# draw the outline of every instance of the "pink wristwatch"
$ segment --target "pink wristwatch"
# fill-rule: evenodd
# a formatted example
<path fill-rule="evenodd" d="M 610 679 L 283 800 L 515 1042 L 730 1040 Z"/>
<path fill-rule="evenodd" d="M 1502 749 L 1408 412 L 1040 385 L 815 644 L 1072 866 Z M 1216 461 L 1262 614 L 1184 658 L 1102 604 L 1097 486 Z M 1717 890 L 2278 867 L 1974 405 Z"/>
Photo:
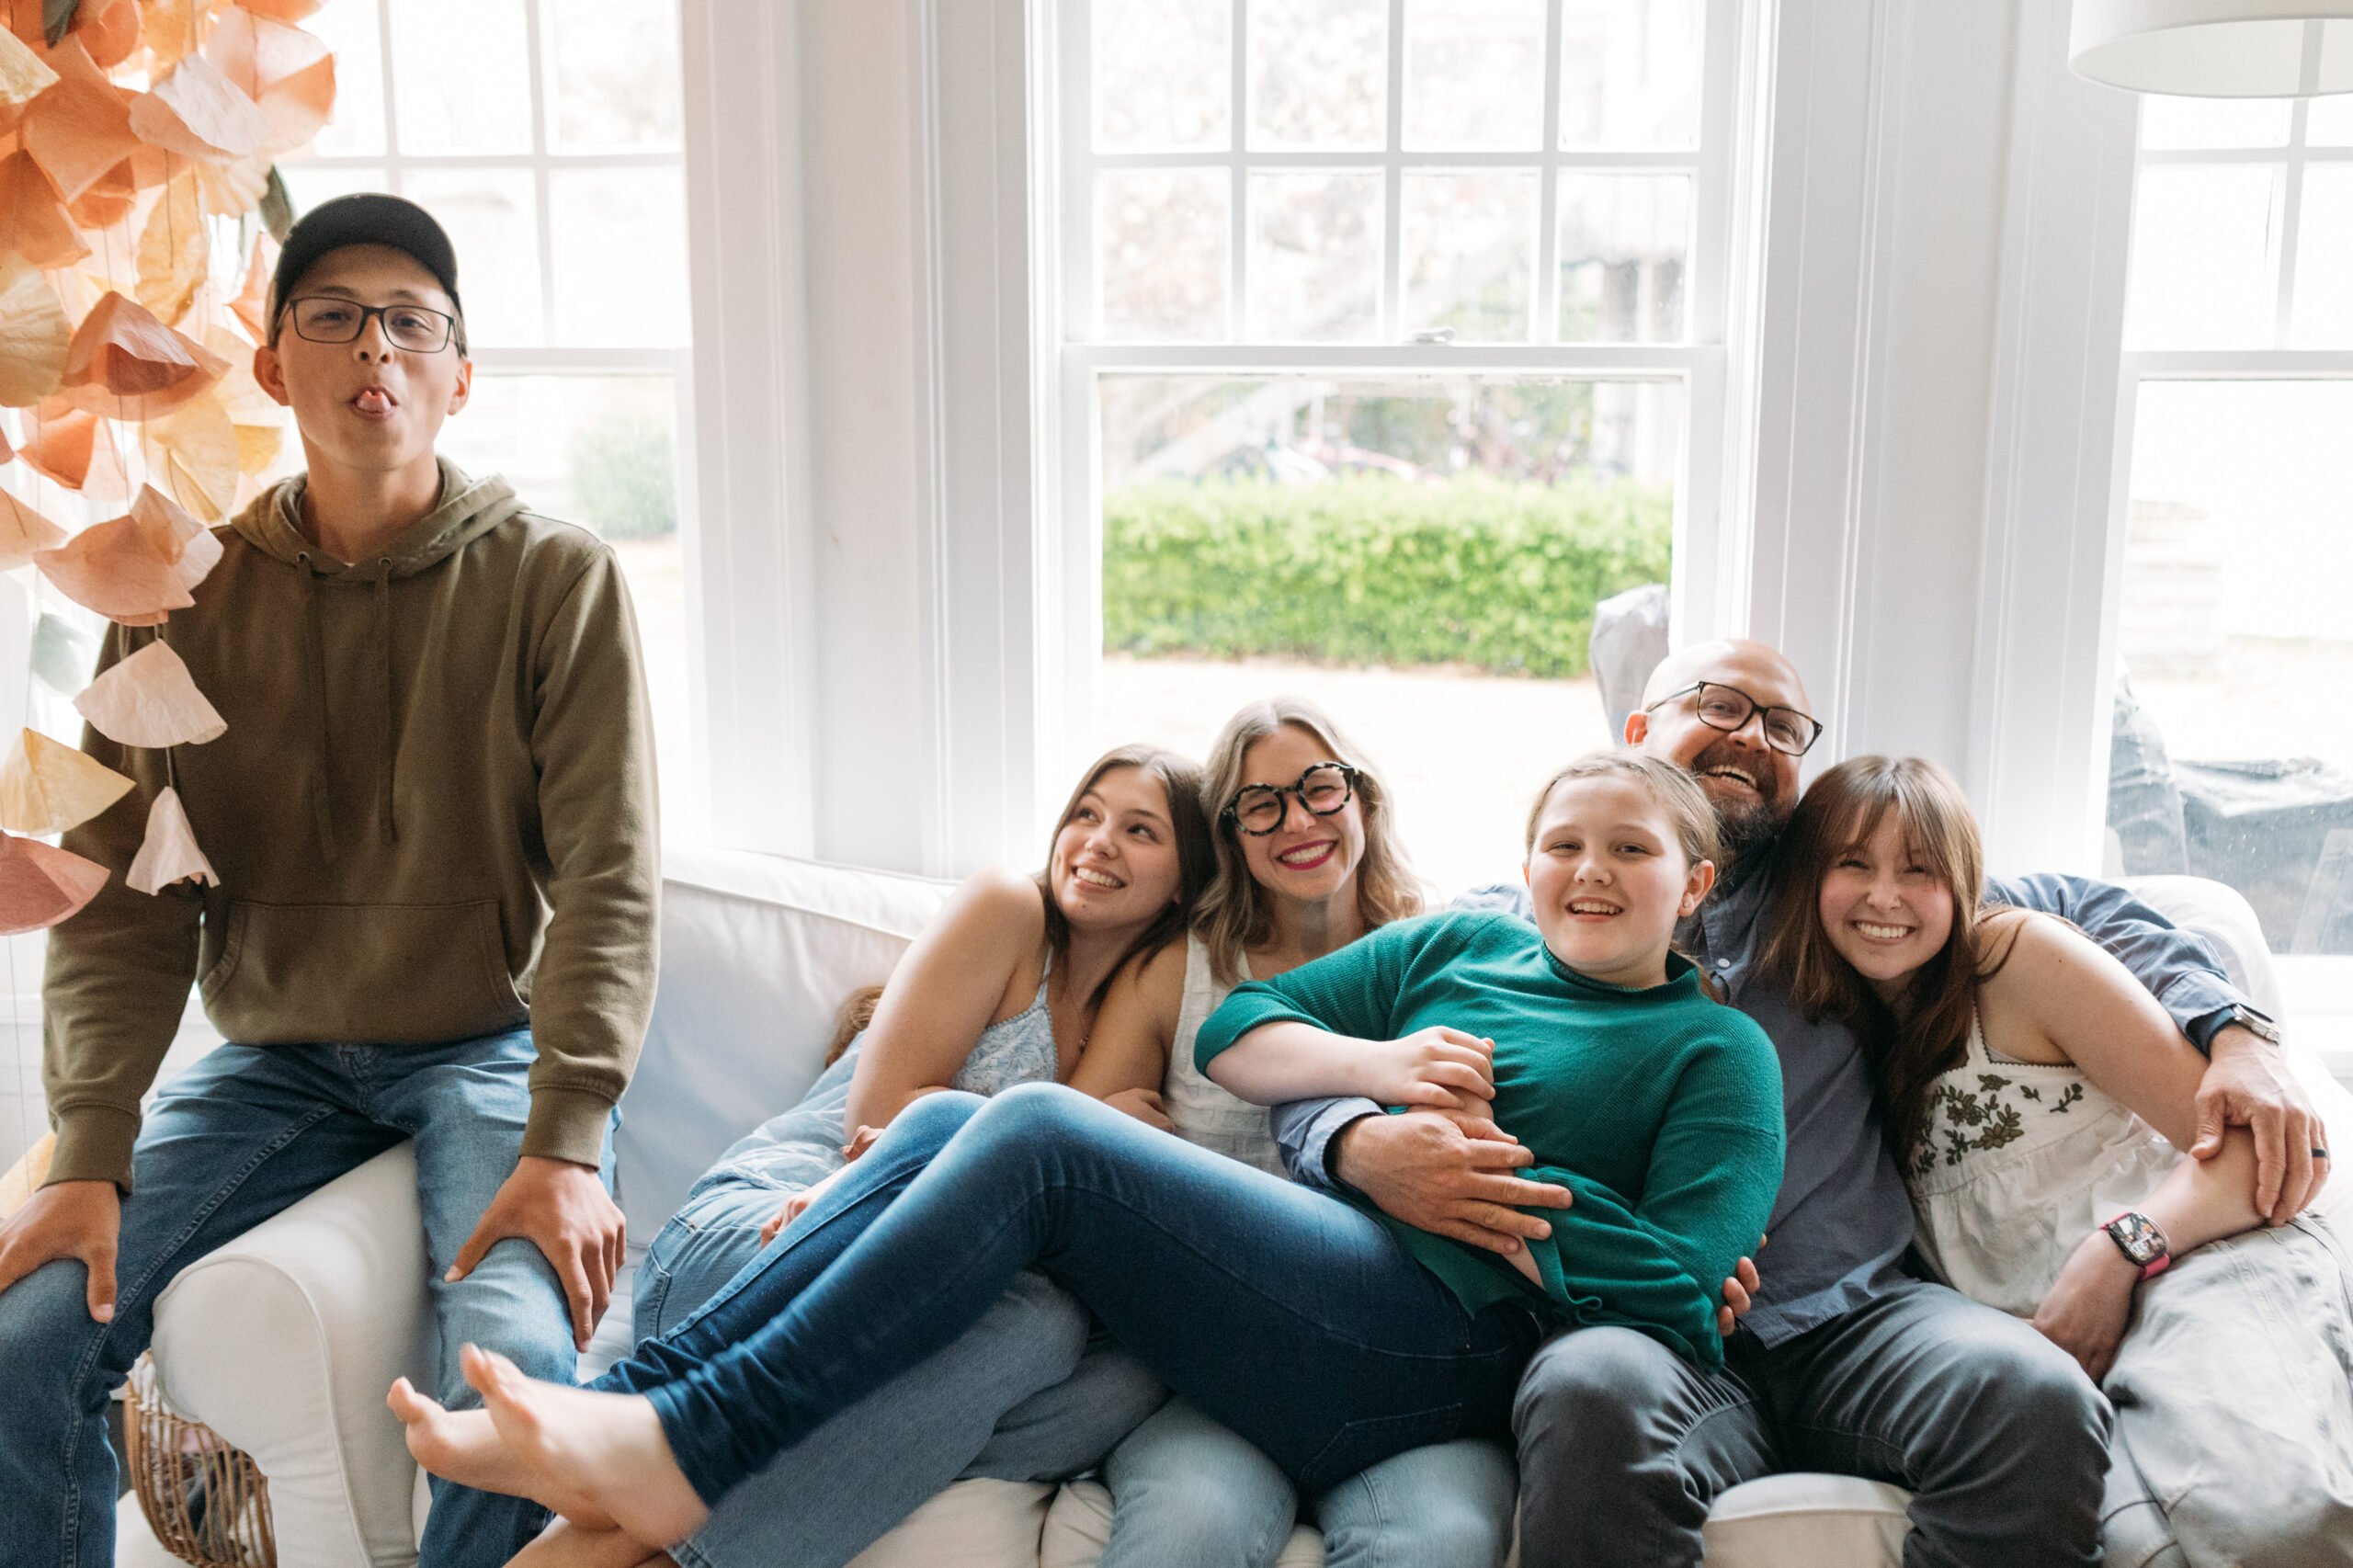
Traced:
<path fill-rule="evenodd" d="M 2140 1268 L 2140 1279 L 2144 1281 L 2165 1270 L 2172 1261 L 2168 1241 L 2163 1230 L 2146 1215 L 2128 1210 L 2112 1218 L 2101 1227 L 2127 1258 Z"/>

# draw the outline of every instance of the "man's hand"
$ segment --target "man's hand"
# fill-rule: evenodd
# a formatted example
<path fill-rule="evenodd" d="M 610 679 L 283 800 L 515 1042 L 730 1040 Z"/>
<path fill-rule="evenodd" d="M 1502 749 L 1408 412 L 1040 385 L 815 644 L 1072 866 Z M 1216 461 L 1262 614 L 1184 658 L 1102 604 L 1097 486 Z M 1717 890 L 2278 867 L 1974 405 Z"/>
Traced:
<path fill-rule="evenodd" d="M 496 1243 L 513 1236 L 528 1239 L 548 1258 L 563 1286 L 573 1319 L 576 1348 L 584 1349 L 605 1312 L 625 1252 L 625 1221 L 594 1168 L 553 1158 L 524 1156 L 501 1187 L 443 1278 L 450 1283 L 465 1278 Z"/>
<path fill-rule="evenodd" d="M 1131 1087 L 1118 1091 L 1107 1097 L 1104 1103 L 1158 1130 L 1173 1133 L 1175 1130 L 1160 1092 L 1150 1088 Z"/>
<path fill-rule="evenodd" d="M 1761 1288 L 1761 1280 L 1753 1260 L 1745 1256 L 1738 1261 L 1734 1276 L 1724 1281 L 1722 1301 L 1717 1315 L 1717 1323 L 1720 1337 L 1728 1339 L 1734 1331 L 1737 1320 L 1752 1308 L 1754 1293 Z"/>
<path fill-rule="evenodd" d="M 1424 1110 L 1367 1117 L 1351 1123 L 1336 1135 L 1331 1158 L 1333 1173 L 1392 1216 L 1423 1230 L 1507 1256 L 1521 1252 L 1524 1239 L 1550 1235 L 1551 1225 L 1540 1217 L 1520 1212 L 1521 1208 L 1568 1208 L 1573 1198 L 1566 1188 L 1512 1176 L 1507 1172 L 1532 1163 L 1533 1154 L 1490 1121 L 1465 1114 Z"/>
<path fill-rule="evenodd" d="M 86 1267 L 85 1303 L 91 1318 L 99 1324 L 112 1321 L 117 1290 L 115 1267 L 120 1224 L 119 1196 L 113 1182 L 101 1180 L 59 1181 L 40 1188 L 0 1226 L 0 1292 L 48 1263 L 62 1259 L 79 1259 Z"/>
<path fill-rule="evenodd" d="M 2241 1026 L 2231 1025 L 2217 1032 L 2211 1042 L 2211 1061 L 2196 1097 L 2197 1131 L 2188 1153 L 2203 1161 L 2221 1153 L 2228 1126 L 2249 1127 L 2258 1154 L 2255 1207 L 2271 1225 L 2282 1224 L 2310 1204 L 2328 1179 L 2330 1161 L 2314 1157 L 2313 1151 L 2329 1149 L 2326 1130 L 2278 1047 Z"/>

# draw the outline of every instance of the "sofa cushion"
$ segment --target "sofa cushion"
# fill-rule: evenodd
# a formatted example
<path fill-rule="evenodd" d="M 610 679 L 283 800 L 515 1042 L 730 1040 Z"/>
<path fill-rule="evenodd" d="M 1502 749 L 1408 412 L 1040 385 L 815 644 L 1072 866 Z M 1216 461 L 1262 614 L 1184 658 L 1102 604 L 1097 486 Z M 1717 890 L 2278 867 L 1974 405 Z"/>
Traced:
<path fill-rule="evenodd" d="M 616 1137 L 617 1190 L 633 1238 L 649 1242 L 722 1151 L 768 1117 L 796 1103 L 818 1073 L 842 1003 L 854 989 L 884 981 L 902 950 L 950 892 L 949 883 L 737 851 L 685 846 L 665 848 L 660 983 L 643 1052 L 622 1106 L 622 1124 Z"/>

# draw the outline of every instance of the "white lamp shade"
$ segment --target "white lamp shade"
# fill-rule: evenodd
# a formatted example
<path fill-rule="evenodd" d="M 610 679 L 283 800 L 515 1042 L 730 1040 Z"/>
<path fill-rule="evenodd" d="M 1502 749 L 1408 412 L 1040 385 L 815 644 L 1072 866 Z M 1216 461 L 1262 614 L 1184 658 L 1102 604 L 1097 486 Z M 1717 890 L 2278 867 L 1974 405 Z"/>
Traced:
<path fill-rule="evenodd" d="M 2353 91 L 2353 0 L 2074 0 L 2069 55 L 2072 71 L 2086 79 L 2138 92 L 2221 97 L 2287 97 Z"/>

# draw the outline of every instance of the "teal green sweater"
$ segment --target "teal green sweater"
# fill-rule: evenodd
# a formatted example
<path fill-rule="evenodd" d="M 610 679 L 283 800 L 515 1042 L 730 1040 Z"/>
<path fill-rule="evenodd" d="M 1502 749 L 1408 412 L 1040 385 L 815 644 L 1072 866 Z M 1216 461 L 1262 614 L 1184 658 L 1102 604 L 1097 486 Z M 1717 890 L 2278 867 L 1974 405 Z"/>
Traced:
<path fill-rule="evenodd" d="M 1782 1176 L 1785 1128 L 1778 1056 L 1764 1031 L 1744 1015 L 1708 998 L 1688 961 L 1672 957 L 1665 984 L 1631 990 L 1579 976 L 1551 955 L 1534 926 L 1506 915 L 1461 912 L 1399 922 L 1276 979 L 1242 984 L 1199 1030 L 1196 1051 L 1200 1068 L 1256 1026 L 1293 1019 L 1344 1036 L 1389 1040 L 1439 1024 L 1495 1040 L 1495 1120 L 1536 1155 L 1525 1176 L 1569 1187 L 1575 1201 L 1567 1210 L 1540 1210 L 1553 1227 L 1550 1239 L 1529 1244 L 1553 1316 L 1571 1325 L 1618 1324 L 1642 1329 L 1706 1368 L 1722 1363 L 1715 1316 L 1722 1282 L 1758 1244 Z M 1364 1203 L 1470 1312 L 1535 1288 L 1502 1257 L 1402 1223 Z"/>

